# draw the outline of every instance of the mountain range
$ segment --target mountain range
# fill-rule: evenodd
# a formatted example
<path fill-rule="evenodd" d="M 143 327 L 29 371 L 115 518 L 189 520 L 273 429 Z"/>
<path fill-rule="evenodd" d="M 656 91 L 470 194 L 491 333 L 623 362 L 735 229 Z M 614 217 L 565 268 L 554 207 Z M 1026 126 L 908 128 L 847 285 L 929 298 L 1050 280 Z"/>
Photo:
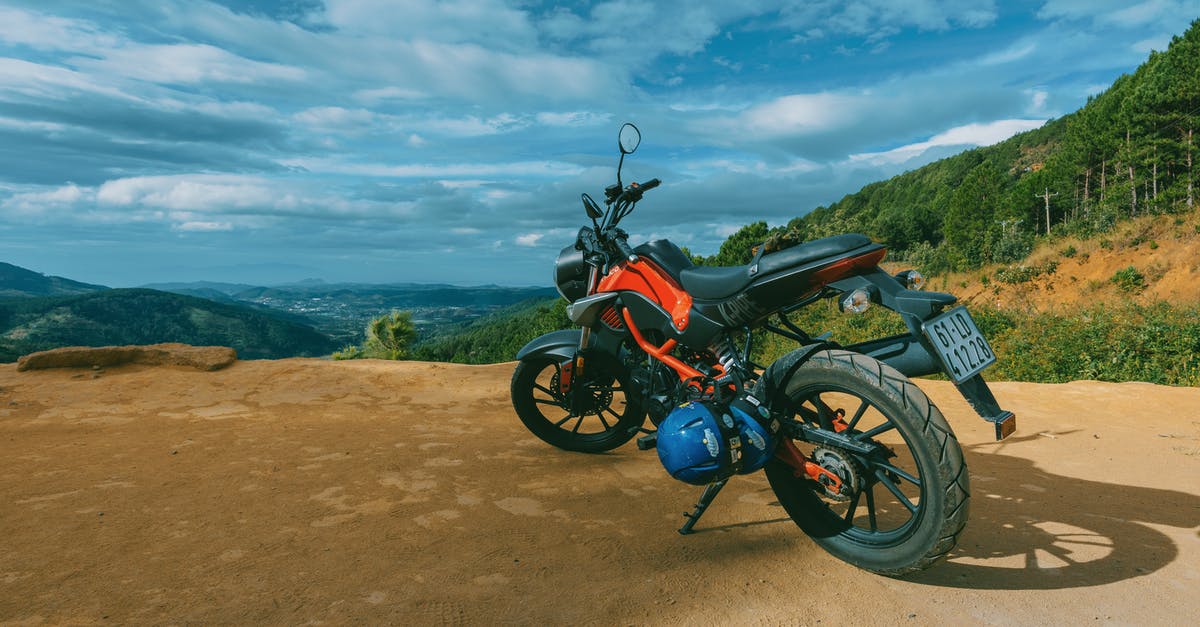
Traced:
<path fill-rule="evenodd" d="M 206 282 L 157 284 L 135 289 L 115 289 L 42 274 L 8 263 L 0 263 L 0 363 L 30 352 L 71 345 L 92 346 L 177 342 L 234 347 L 242 358 L 274 358 L 327 355 L 340 346 L 359 341 L 367 321 L 394 309 L 411 310 L 423 339 L 455 334 L 460 326 L 521 301 L 549 298 L 554 288 L 485 286 L 468 287 L 403 283 L 395 284 L 330 284 L 317 280 L 274 286 Z"/>

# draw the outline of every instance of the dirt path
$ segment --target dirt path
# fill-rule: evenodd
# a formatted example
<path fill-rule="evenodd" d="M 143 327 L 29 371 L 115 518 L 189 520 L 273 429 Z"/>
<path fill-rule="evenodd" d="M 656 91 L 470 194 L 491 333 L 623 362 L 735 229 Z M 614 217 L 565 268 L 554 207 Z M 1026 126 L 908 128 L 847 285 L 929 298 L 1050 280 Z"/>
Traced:
<path fill-rule="evenodd" d="M 705 532 L 684 538 L 674 532 L 699 490 L 668 479 L 654 456 L 629 445 L 607 455 L 570 454 L 548 447 L 522 430 L 507 401 L 508 365 L 474 367 L 437 364 L 287 360 L 241 362 L 216 373 L 129 365 L 100 374 L 74 370 L 17 373 L 12 365 L 0 366 L 0 623 L 238 623 L 831 624 L 1062 623 L 1183 624 L 1200 609 L 1200 390 L 1139 384 L 993 385 L 1003 405 L 1020 415 L 1020 432 L 998 445 L 948 383 L 921 383 L 950 419 L 966 448 L 973 489 L 971 522 L 953 558 L 910 580 L 880 578 L 841 563 L 814 546 L 784 515 L 760 475 L 733 481 L 700 524 Z"/>

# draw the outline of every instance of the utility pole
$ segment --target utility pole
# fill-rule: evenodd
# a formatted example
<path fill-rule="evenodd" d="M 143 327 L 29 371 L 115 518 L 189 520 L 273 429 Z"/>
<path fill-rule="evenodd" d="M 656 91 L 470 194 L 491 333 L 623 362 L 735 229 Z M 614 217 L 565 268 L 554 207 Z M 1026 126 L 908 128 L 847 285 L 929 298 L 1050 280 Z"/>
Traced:
<path fill-rule="evenodd" d="M 1035 194 L 1034 197 L 1044 199 L 1045 203 L 1046 225 L 1047 229 L 1045 230 L 1048 236 L 1050 233 L 1050 209 L 1049 200 L 1050 198 L 1058 195 L 1058 192 L 1051 194 L 1046 186 L 1044 194 L 1040 195 Z"/>

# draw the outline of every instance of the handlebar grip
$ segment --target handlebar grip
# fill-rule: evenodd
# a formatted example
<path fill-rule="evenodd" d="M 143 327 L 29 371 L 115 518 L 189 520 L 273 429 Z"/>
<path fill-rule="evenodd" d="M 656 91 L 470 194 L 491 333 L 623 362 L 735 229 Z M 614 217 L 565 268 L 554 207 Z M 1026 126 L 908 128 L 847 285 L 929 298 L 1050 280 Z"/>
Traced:
<path fill-rule="evenodd" d="M 640 190 L 644 192 L 650 189 L 652 189 L 660 185 L 661 181 L 657 178 L 654 178 L 640 184 Z"/>
<path fill-rule="evenodd" d="M 627 260 L 631 263 L 638 262 L 638 255 L 633 251 L 624 237 L 613 237 L 613 242 L 619 253 Z"/>

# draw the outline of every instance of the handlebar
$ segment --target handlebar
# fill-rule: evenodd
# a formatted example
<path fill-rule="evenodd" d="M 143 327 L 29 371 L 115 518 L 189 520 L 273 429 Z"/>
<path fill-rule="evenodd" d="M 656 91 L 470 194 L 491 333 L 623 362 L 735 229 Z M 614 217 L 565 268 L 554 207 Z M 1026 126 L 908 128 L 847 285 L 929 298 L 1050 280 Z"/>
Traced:
<path fill-rule="evenodd" d="M 628 244 L 627 237 L 623 231 L 618 231 L 612 239 L 614 245 L 622 256 L 631 263 L 635 263 L 639 260 L 637 255 Z"/>

